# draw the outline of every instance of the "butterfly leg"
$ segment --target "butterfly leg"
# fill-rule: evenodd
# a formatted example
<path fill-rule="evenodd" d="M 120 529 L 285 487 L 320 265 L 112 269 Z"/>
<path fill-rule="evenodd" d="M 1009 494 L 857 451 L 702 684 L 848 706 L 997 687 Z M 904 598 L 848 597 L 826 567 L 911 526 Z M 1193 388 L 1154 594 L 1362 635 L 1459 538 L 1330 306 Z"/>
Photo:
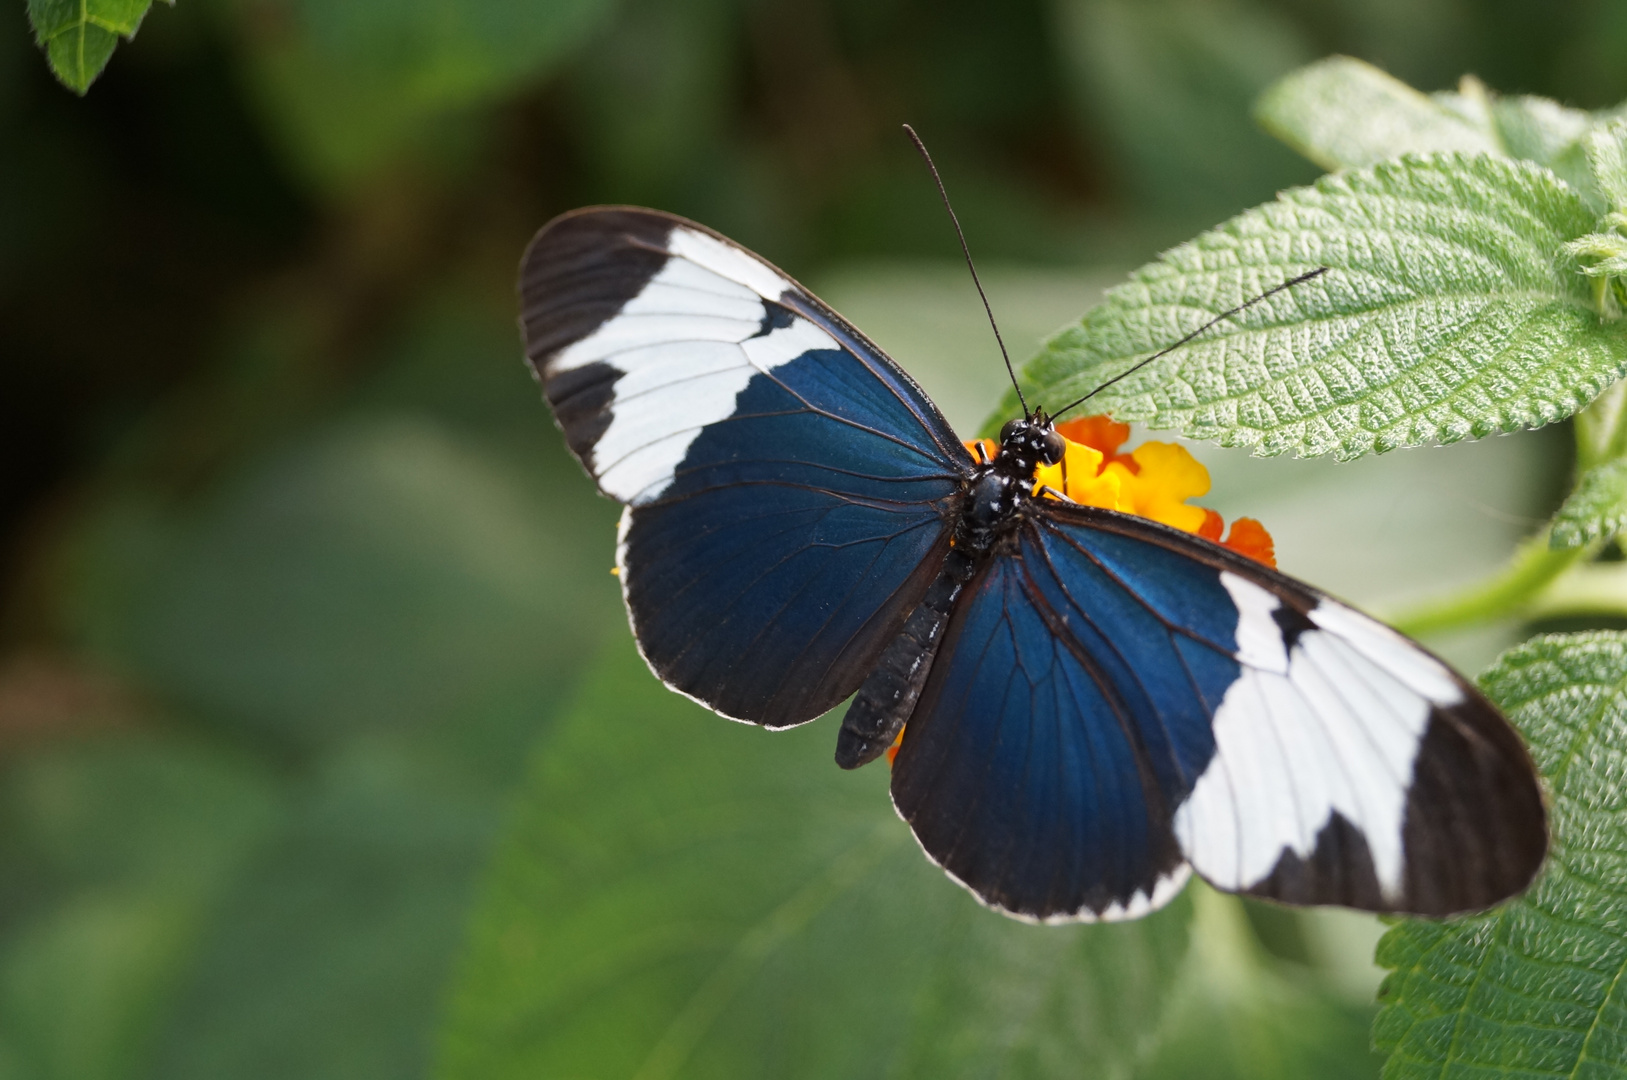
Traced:
<path fill-rule="evenodd" d="M 975 560 L 960 549 L 950 549 L 942 569 L 896 639 L 891 642 L 854 697 L 840 728 L 835 760 L 844 769 L 854 769 L 876 759 L 890 747 L 912 713 L 932 667 L 933 660 L 953 606 L 975 569 Z"/>

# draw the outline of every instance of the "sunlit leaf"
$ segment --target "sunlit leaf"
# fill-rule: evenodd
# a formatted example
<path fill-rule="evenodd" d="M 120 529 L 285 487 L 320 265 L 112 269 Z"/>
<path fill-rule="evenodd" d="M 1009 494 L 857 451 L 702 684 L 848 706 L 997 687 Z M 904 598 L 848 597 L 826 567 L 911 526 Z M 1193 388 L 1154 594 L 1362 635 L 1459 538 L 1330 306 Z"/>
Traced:
<path fill-rule="evenodd" d="M 1329 268 L 1320 278 L 1272 297 L 1100 392 L 1090 409 L 1269 455 L 1289 452 L 1345 458 L 1433 441 L 1448 442 L 1550 423 L 1574 413 L 1627 370 L 1627 323 L 1601 320 L 1588 282 L 1561 248 L 1594 228 L 1595 219 L 1576 193 L 1543 168 L 1502 158 L 1451 154 L 1407 159 L 1325 177 L 1312 187 L 1293 189 L 1176 249 L 1136 272 L 1078 325 L 1058 333 L 1024 370 L 1030 398 L 1054 409 L 1099 387 L 1234 305 L 1319 266 Z"/>
<path fill-rule="evenodd" d="M 154 0 L 28 0 L 28 14 L 38 42 L 45 49 L 51 69 L 62 83 L 79 94 L 84 94 L 106 66 L 120 38 L 132 39 Z"/>
<path fill-rule="evenodd" d="M 1627 120 L 1617 120 L 1610 123 L 1597 126 L 1590 130 L 1583 141 L 1586 159 L 1598 191 L 1612 210 L 1627 210 Z"/>
<path fill-rule="evenodd" d="M 1607 209 L 1608 201 L 1597 192 L 1586 152 L 1587 135 L 1597 124 L 1604 123 L 1608 114 L 1593 114 L 1567 107 L 1549 99 L 1531 96 L 1493 98 L 1490 110 L 1491 122 L 1506 154 L 1512 157 L 1530 160 L 1549 168 L 1582 194 L 1597 209 Z"/>
<path fill-rule="evenodd" d="M 543 1076 L 733 1077 L 896 1076 L 1120 1076 L 1158 1024 L 1186 946 L 1190 905 L 1184 900 L 1139 923 L 1035 928 L 986 911 L 924 859 L 888 803 L 885 764 L 846 774 L 831 764 L 834 728 L 825 722 L 778 734 L 724 721 L 659 686 L 627 644 L 612 648 L 585 682 L 581 697 L 540 748 L 526 798 L 476 915 L 471 950 L 452 1000 L 439 1075 L 447 1080 L 491 1080 Z"/>
<path fill-rule="evenodd" d="M 1550 537 L 1551 546 L 1557 548 L 1579 547 L 1602 538 L 1613 536 L 1627 526 L 1627 459 L 1615 459 L 1595 467 L 1584 474 L 1555 517 Z"/>
<path fill-rule="evenodd" d="M 1254 109 L 1261 124 L 1293 148 L 1328 169 L 1363 167 L 1408 153 L 1479 152 L 1533 161 L 1549 168 L 1575 188 L 1597 212 L 1610 208 L 1609 199 L 1597 190 L 1586 149 L 1590 132 L 1617 119 L 1619 108 L 1590 113 L 1538 96 L 1499 96 L 1470 75 L 1462 79 L 1457 90 L 1424 94 L 1368 63 L 1339 55 L 1312 64 L 1283 78 L 1263 94 Z"/>
<path fill-rule="evenodd" d="M 1403 922 L 1387 933 L 1379 948 L 1379 962 L 1392 970 L 1381 991 L 1382 1010 L 1375 1026 L 1375 1042 L 1390 1054 L 1385 1077 L 1442 1080 L 1490 1076 L 1627 1077 L 1627 1011 L 1622 1004 L 1623 973 L 1627 971 L 1627 687 L 1627 635 L 1602 633 L 1540 637 L 1507 653 L 1481 680 L 1526 737 L 1551 793 L 1552 852 L 1541 876 L 1529 894 L 1488 915 L 1460 920 Z"/>
<path fill-rule="evenodd" d="M 1504 149 L 1492 130 L 1369 64 L 1349 57 L 1336 56 L 1305 66 L 1280 80 L 1261 96 L 1255 111 L 1260 124 L 1296 150 L 1327 169 L 1365 166 L 1403 154 L 1442 151 L 1500 153 Z"/>

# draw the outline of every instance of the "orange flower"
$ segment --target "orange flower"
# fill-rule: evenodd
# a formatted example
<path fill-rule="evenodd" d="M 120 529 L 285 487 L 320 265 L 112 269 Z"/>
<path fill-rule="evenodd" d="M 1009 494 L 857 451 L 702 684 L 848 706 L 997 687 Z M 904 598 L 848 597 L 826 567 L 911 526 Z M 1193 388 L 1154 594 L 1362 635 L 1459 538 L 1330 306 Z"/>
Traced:
<path fill-rule="evenodd" d="M 1222 539 L 1224 521 L 1219 513 L 1187 502 L 1210 491 L 1208 470 L 1180 445 L 1149 440 L 1127 455 L 1119 452 L 1131 428 L 1101 415 L 1065 421 L 1055 427 L 1066 441 L 1064 457 L 1057 465 L 1041 467 L 1036 473 L 1035 495 L 1042 495 L 1047 487 L 1078 503 L 1139 515 L 1205 538 L 1275 568 L 1274 543 L 1268 531 L 1255 519 L 1241 517 L 1233 523 L 1230 535 Z M 967 444 L 970 451 L 981 441 L 986 456 L 991 460 L 999 446 L 990 439 Z"/>
<path fill-rule="evenodd" d="M 1061 422 L 1055 425 L 1055 430 L 1068 441 L 1082 444 L 1100 451 L 1108 463 L 1121 462 L 1135 470 L 1133 459 L 1119 453 L 1119 447 L 1130 438 L 1130 425 L 1113 421 L 1104 415 L 1092 415 Z"/>
<path fill-rule="evenodd" d="M 1234 520 L 1230 535 L 1224 542 L 1226 547 L 1275 569 L 1276 563 L 1273 538 L 1261 523 L 1255 519 L 1245 517 Z"/>

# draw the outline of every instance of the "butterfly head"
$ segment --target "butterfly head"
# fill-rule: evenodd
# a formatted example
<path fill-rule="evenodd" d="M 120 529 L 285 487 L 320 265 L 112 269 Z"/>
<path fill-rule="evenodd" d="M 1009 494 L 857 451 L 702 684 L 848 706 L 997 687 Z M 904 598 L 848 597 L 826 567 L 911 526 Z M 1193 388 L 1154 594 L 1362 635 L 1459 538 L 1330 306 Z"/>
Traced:
<path fill-rule="evenodd" d="M 1005 472 L 1027 479 L 1042 465 L 1053 465 L 1062 460 L 1066 444 L 1064 438 L 1055 431 L 1051 420 L 1040 410 L 1031 416 L 1009 421 L 1001 428 L 999 453 L 996 460 Z"/>

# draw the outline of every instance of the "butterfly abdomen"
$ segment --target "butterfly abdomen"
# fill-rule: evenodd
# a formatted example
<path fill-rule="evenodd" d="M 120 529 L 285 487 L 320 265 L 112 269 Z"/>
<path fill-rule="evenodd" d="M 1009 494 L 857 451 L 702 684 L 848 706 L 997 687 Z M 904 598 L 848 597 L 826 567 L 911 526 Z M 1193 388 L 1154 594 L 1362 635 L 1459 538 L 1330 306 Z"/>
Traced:
<path fill-rule="evenodd" d="M 945 557 L 941 571 L 896 638 L 889 645 L 849 706 L 839 733 L 835 760 L 842 768 L 854 769 L 880 757 L 893 743 L 915 707 L 930 672 L 946 623 L 963 589 L 1003 535 L 1009 532 L 1018 519 L 1018 508 L 1031 481 L 986 465 L 970 483 L 955 530 L 954 545 Z"/>
<path fill-rule="evenodd" d="M 942 634 L 959 595 L 980 561 L 958 546 L 947 553 L 942 570 L 859 689 L 842 721 L 835 758 L 841 768 L 854 769 L 880 757 L 892 744 L 915 707 L 930 671 Z"/>

